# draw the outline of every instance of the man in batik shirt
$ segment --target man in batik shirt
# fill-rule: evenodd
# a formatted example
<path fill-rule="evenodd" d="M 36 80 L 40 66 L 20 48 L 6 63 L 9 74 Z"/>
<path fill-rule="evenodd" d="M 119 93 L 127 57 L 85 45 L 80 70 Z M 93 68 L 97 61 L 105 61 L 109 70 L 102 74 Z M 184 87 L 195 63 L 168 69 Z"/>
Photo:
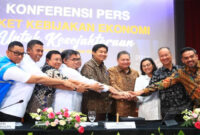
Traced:
<path fill-rule="evenodd" d="M 90 79 L 93 79 L 99 82 L 104 84 L 109 85 L 109 77 L 106 66 L 105 66 L 103 61 L 107 58 L 108 47 L 106 45 L 102 44 L 98 44 L 92 47 L 92 59 L 85 63 L 80 73 Z M 82 106 L 82 112 L 87 114 L 89 110 L 90 111 L 96 111 L 96 120 L 105 120 L 106 116 L 107 113 L 111 113 L 112 99 L 109 98 L 109 94 L 108 92 L 98 93 L 90 91 L 83 93 Z"/>
<path fill-rule="evenodd" d="M 135 86 L 135 83 L 136 79 L 139 75 L 137 71 L 131 68 L 130 67 L 131 62 L 130 59 L 130 54 L 126 51 L 120 51 L 117 56 L 117 59 L 118 65 L 113 67 L 109 68 L 110 84 L 115 88 L 122 91 L 133 91 Z M 135 99 L 131 101 L 125 100 L 116 100 L 116 112 L 119 113 L 119 116 L 125 116 L 123 117 L 132 116 L 137 117 L 136 104 L 136 99 Z"/>
<path fill-rule="evenodd" d="M 178 83 L 174 85 L 169 87 L 162 91 L 159 91 L 159 95 L 161 102 L 161 111 L 162 117 L 164 117 L 166 113 L 178 114 L 187 108 L 190 109 L 192 108 L 191 101 L 185 89 L 181 83 Z M 163 66 L 154 72 L 151 80 L 150 83 L 151 84 L 155 82 L 157 82 L 164 79 L 169 76 L 180 68 L 180 66 L 172 64 L 172 55 L 168 47 L 163 47 L 158 50 L 159 59 L 163 65 Z"/>

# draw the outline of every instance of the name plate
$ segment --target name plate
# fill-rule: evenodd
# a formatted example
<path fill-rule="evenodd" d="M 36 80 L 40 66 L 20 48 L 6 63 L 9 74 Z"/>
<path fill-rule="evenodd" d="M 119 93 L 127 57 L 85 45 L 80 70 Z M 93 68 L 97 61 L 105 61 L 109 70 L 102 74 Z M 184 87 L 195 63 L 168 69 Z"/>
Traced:
<path fill-rule="evenodd" d="M 40 126 L 45 126 L 46 125 L 45 122 L 41 121 L 35 121 L 35 125 Z"/>
<path fill-rule="evenodd" d="M 136 128 L 135 122 L 106 122 L 104 125 L 106 129 L 132 129 Z"/>
<path fill-rule="evenodd" d="M 92 122 L 94 123 L 88 122 L 81 122 L 80 125 L 84 127 L 89 126 L 98 126 L 98 122 Z"/>
<path fill-rule="evenodd" d="M 16 123 L 17 122 L 0 122 L 0 129 L 15 129 Z"/>

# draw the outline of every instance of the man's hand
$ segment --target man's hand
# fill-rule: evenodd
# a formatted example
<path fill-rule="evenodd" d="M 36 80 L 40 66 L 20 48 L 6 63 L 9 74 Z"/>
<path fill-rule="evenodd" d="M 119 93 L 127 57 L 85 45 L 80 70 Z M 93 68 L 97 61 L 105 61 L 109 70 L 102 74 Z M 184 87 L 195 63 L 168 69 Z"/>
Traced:
<path fill-rule="evenodd" d="M 143 94 L 144 92 L 144 90 L 139 90 L 141 91 L 129 91 L 129 93 L 133 96 L 139 96 Z"/>
<path fill-rule="evenodd" d="M 89 85 L 83 83 L 79 83 L 81 84 L 77 85 L 77 92 L 82 93 L 88 91 L 88 89 Z"/>
<path fill-rule="evenodd" d="M 113 94 L 114 94 L 118 95 L 120 91 L 123 92 L 120 90 L 118 90 L 111 86 L 109 86 L 109 91 Z"/>
<path fill-rule="evenodd" d="M 89 88 L 90 89 L 94 91 L 99 93 L 104 89 L 103 85 L 102 85 L 98 83 L 94 83 L 96 84 L 91 84 Z"/>
<path fill-rule="evenodd" d="M 64 80 L 63 86 L 66 88 L 72 89 L 76 88 L 76 85 L 70 81 L 66 80 Z M 58 86 L 58 88 L 59 88 L 59 87 Z"/>
<path fill-rule="evenodd" d="M 68 79 L 68 81 L 69 81 L 75 85 L 75 88 L 74 86 L 73 91 L 76 87 L 77 90 L 76 91 L 80 93 L 82 93 L 86 91 L 88 91 L 89 85 L 87 84 L 76 80 Z"/>
<path fill-rule="evenodd" d="M 112 94 L 111 97 L 113 97 L 115 99 L 121 99 L 128 100 L 132 99 L 132 95 L 128 92 L 124 91 L 124 92 L 119 91 L 121 92 L 115 93 L 117 94 Z"/>
<path fill-rule="evenodd" d="M 124 99 L 124 96 L 115 94 L 111 94 L 111 97 L 117 100 Z"/>

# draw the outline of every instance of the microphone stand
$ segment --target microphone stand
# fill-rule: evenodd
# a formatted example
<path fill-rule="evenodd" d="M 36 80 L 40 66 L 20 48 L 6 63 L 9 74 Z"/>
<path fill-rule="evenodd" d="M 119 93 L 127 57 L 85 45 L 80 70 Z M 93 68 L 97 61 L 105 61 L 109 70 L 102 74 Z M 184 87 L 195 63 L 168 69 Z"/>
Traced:
<path fill-rule="evenodd" d="M 18 102 L 8 105 L 2 108 L 0 108 L 0 110 L 2 110 L 9 107 L 17 104 L 22 103 L 25 101 L 23 100 L 19 100 Z"/>

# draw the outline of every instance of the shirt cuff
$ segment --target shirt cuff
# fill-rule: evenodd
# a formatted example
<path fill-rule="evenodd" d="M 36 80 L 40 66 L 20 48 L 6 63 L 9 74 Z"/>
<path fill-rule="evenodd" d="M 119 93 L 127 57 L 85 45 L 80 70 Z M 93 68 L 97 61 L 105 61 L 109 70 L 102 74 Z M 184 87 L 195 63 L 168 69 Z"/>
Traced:
<path fill-rule="evenodd" d="M 137 96 L 138 100 L 137 102 L 141 104 L 142 102 L 143 104 L 143 97 L 141 96 Z"/>
<path fill-rule="evenodd" d="M 100 92 L 108 92 L 109 90 L 109 86 L 105 85 L 104 84 L 104 89 Z"/>

